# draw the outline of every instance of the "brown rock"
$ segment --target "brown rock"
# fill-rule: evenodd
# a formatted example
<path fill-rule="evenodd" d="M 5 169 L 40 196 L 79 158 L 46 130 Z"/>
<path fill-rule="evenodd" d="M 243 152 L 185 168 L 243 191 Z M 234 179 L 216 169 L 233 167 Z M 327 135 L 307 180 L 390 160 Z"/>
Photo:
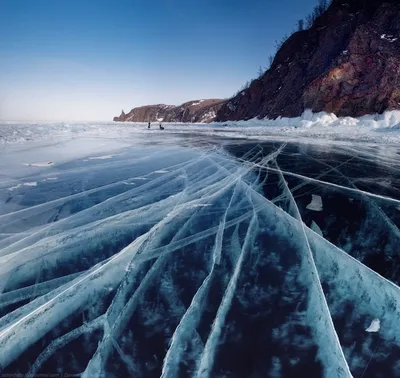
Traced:
<path fill-rule="evenodd" d="M 249 87 L 225 103 L 217 114 L 217 121 L 249 119 L 256 117 L 263 118 L 275 118 L 279 116 L 294 117 L 301 115 L 306 108 L 317 112 L 322 111 L 333 112 L 340 116 L 358 116 L 400 108 L 399 86 L 400 82 L 400 4 L 398 0 L 334 0 L 329 8 L 314 24 L 310 29 L 293 34 L 283 45 L 278 52 L 270 69 L 259 79 L 253 81 Z"/>
<path fill-rule="evenodd" d="M 144 106 L 135 108 L 126 114 L 123 111 L 119 117 L 114 117 L 113 121 L 126 122 L 179 122 L 202 123 L 208 123 L 214 121 L 217 113 L 226 100 L 214 99 L 208 99 L 204 100 L 200 100 L 190 101 L 178 106 L 160 104 Z"/>

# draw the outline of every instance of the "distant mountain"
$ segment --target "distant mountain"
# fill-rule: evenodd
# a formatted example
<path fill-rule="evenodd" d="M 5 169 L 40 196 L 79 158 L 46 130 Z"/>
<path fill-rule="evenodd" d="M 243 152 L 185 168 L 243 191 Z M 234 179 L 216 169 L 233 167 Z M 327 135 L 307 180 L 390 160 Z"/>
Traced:
<path fill-rule="evenodd" d="M 202 100 L 198 100 L 190 101 L 178 106 L 161 104 L 144 106 L 133 108 L 129 113 L 125 114 L 123 111 L 119 117 L 114 117 L 113 121 L 122 122 L 178 122 L 201 123 L 208 123 L 214 121 L 217 113 L 226 100 L 216 99 L 204 99 Z"/>
<path fill-rule="evenodd" d="M 269 70 L 252 82 L 248 88 L 242 91 L 222 105 L 217 114 L 216 121 L 245 120 L 257 117 L 262 118 L 293 117 L 300 116 L 306 108 L 316 112 L 325 111 L 334 113 L 339 116 L 360 116 L 400 108 L 400 0 L 333 0 L 328 9 L 317 18 L 309 29 L 294 33 L 282 46 L 278 51 Z"/>

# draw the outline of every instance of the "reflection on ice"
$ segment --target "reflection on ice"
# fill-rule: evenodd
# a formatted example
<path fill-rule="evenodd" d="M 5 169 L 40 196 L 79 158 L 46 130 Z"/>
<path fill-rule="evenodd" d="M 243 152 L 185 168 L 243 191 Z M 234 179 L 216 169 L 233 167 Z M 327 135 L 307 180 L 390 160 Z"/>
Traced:
<path fill-rule="evenodd" d="M 396 360 L 400 352 L 400 302 L 398 244 L 400 240 L 397 189 L 392 186 L 385 192 L 374 192 L 374 181 L 357 180 L 348 153 L 339 161 L 332 161 L 311 149 L 300 153 L 308 161 L 303 164 L 298 151 L 288 144 L 254 146 L 240 145 L 217 148 L 189 149 L 182 147 L 140 147 L 58 164 L 52 176 L 46 176 L 46 169 L 20 179 L 23 186 L 11 191 L 15 181 L 0 187 L 0 200 L 5 204 L 0 214 L 0 371 L 30 375 L 57 372 L 93 377 L 133 376 L 142 377 L 254 377 L 259 376 L 356 377 L 375 377 L 377 372 L 390 376 L 400 376 L 400 367 Z"/>

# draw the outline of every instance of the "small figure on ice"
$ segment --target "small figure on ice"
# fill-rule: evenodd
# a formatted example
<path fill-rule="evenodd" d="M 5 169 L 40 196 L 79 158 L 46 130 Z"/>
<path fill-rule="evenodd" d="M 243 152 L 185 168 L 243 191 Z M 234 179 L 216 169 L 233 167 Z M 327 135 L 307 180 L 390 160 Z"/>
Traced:
<path fill-rule="evenodd" d="M 148 123 L 148 129 L 152 128 L 151 127 L 151 123 L 149 121 Z"/>
<path fill-rule="evenodd" d="M 159 126 L 160 130 L 164 130 L 164 128 L 160 122 Z"/>

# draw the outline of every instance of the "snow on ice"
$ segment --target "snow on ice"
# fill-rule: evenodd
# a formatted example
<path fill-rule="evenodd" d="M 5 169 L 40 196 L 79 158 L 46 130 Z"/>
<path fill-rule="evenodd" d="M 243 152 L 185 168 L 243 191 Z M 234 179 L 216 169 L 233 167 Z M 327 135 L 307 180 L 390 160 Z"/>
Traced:
<path fill-rule="evenodd" d="M 38 163 L 27 163 L 23 164 L 26 166 L 37 167 L 49 167 L 54 166 L 54 163 L 52 162 L 40 162 Z"/>
<path fill-rule="evenodd" d="M 323 210 L 323 206 L 322 199 L 320 196 L 312 194 L 312 201 L 307 205 L 307 209 L 318 212 Z"/>
<path fill-rule="evenodd" d="M 375 319 L 373 320 L 372 320 L 370 325 L 366 330 L 366 332 L 370 332 L 368 333 L 374 332 L 374 333 L 379 331 L 380 329 L 380 321 L 379 319 Z"/>

